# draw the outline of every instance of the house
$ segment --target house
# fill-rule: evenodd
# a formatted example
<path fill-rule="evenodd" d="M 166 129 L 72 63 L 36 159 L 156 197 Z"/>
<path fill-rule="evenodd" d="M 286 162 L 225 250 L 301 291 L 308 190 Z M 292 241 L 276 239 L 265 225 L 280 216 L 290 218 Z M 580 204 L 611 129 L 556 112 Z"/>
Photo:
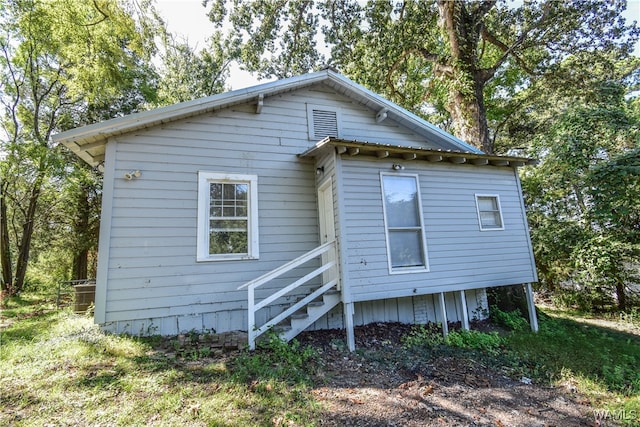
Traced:
<path fill-rule="evenodd" d="M 487 155 L 330 69 L 109 120 L 53 136 L 91 165 L 105 171 L 94 320 L 105 329 L 118 333 L 170 335 L 189 330 L 248 331 L 250 343 L 274 324 L 290 324 L 283 332 L 287 340 L 306 328 L 346 328 L 349 347 L 354 349 L 353 326 L 378 321 L 441 322 L 446 333 L 447 319 L 468 327 L 469 319 L 487 315 L 486 288 L 524 283 L 527 291 L 532 327 L 537 328 L 531 286 L 537 279 L 517 169 L 529 159 Z"/>

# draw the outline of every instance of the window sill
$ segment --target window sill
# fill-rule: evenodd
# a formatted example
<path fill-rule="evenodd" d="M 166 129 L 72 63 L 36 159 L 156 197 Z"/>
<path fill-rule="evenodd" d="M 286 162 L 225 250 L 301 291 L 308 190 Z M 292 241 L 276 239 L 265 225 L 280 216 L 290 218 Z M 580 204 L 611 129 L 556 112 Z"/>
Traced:
<path fill-rule="evenodd" d="M 395 267 L 397 268 L 389 269 L 389 275 L 405 274 L 420 273 L 424 273 L 429 272 L 429 268 L 425 267 Z"/>
<path fill-rule="evenodd" d="M 226 256 L 219 256 L 211 257 L 213 256 L 201 257 L 197 257 L 196 262 L 212 262 L 237 261 L 258 260 L 260 257 L 245 255 L 241 256 L 231 255 Z"/>

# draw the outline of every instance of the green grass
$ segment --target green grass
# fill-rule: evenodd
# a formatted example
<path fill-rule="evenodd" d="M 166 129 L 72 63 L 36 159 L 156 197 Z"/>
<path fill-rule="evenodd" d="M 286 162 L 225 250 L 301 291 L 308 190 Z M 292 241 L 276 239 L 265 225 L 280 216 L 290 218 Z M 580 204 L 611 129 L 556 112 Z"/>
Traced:
<path fill-rule="evenodd" d="M 272 337 L 255 352 L 242 352 L 233 358 L 179 359 L 158 351 L 159 339 L 109 335 L 100 331 L 89 318 L 72 314 L 69 310 L 54 310 L 54 305 L 36 294 L 5 300 L 0 319 L 5 326 L 0 332 L 0 425 L 30 426 L 53 425 L 146 425 L 181 426 L 318 425 L 323 409 L 310 392 L 313 375 L 320 365 L 316 352 L 295 343 L 286 345 Z M 585 321 L 568 312 L 546 310 L 540 316 L 540 333 L 534 334 L 522 328 L 511 312 L 504 319 L 515 328 L 507 332 L 453 331 L 445 340 L 434 327 L 416 327 L 412 333 L 404 337 L 402 350 L 390 353 L 386 347 L 358 350 L 361 355 L 383 366 L 418 367 L 441 355 L 469 358 L 497 368 L 517 379 L 527 377 L 542 385 L 568 385 L 587 398 L 595 409 L 606 409 L 623 417 L 628 425 L 640 425 L 640 336 Z M 621 327 L 636 320 L 628 317 L 617 322 Z"/>
<path fill-rule="evenodd" d="M 408 363 L 414 363 L 413 354 L 429 353 L 432 358 L 442 355 L 479 360 L 489 366 L 496 367 L 515 379 L 529 378 L 541 385 L 562 385 L 586 397 L 595 410 L 605 410 L 618 415 L 618 420 L 629 425 L 640 425 L 640 336 L 592 323 L 596 318 L 587 323 L 575 313 L 551 310 L 539 313 L 539 333 L 533 333 L 522 325 L 523 319 L 517 319 L 515 313 L 502 313 L 493 308 L 498 326 L 509 326 L 511 330 L 505 333 L 469 331 L 453 331 L 444 339 L 437 328 L 418 326 L 402 340 L 407 354 L 403 355 Z M 622 328 L 630 322 L 627 317 L 624 322 L 618 321 L 615 325 Z"/>
<path fill-rule="evenodd" d="M 626 414 L 624 421 L 632 425 L 640 425 L 640 336 L 607 327 L 579 321 L 572 315 L 565 312 L 548 311 L 540 317 L 540 330 L 538 334 L 523 332 L 515 332 L 506 336 L 505 347 L 514 360 L 513 367 L 514 372 L 531 377 L 541 382 L 570 385 L 588 398 L 594 407 Z"/>
<path fill-rule="evenodd" d="M 152 344 L 158 340 L 104 334 L 86 317 L 75 315 L 67 310 L 55 311 L 26 300 L 13 298 L 7 303 L 2 312 L 3 322 L 12 321 L 11 325 L 0 332 L 0 425 L 33 426 L 48 425 L 93 425 L 234 426 L 287 424 L 290 420 L 304 426 L 306 420 L 316 420 L 319 406 L 310 398 L 307 378 L 301 368 L 290 375 L 282 368 L 278 377 L 267 374 L 274 359 L 271 348 L 264 348 L 253 357 L 248 354 L 231 361 L 208 359 L 193 361 L 177 360 L 155 350 Z M 288 355 L 290 362 L 312 366 L 313 360 L 304 349 L 283 348 L 279 348 L 279 356 Z M 39 307 L 35 315 L 28 308 Z"/>

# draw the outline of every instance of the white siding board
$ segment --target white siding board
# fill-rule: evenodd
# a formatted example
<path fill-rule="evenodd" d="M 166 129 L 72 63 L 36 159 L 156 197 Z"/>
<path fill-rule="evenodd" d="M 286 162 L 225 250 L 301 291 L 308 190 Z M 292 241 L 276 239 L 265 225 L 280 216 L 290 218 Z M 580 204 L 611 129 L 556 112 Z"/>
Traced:
<path fill-rule="evenodd" d="M 431 322 L 442 322 L 438 305 L 437 293 L 410 297 L 395 298 L 377 301 L 355 302 L 354 325 L 362 325 L 374 322 L 399 322 L 407 324 L 425 324 Z M 487 308 L 486 301 L 486 295 L 484 289 L 468 291 L 467 303 L 469 318 L 474 318 L 475 313 Z M 343 328 L 342 307 L 338 306 L 327 315 L 313 325 L 309 330 L 327 328 Z M 461 320 L 460 316 L 458 296 L 453 293 L 445 293 L 445 300 L 448 322 L 456 322 Z M 484 300 L 480 297 L 484 295 Z"/>
<path fill-rule="evenodd" d="M 383 300 L 384 308 L 384 322 L 398 322 L 399 320 L 398 307 L 398 303 L 397 299 L 393 299 L 389 300 Z"/>
<path fill-rule="evenodd" d="M 415 319 L 413 310 L 414 306 L 413 298 L 398 298 L 394 300 L 397 301 L 398 322 L 405 323 L 414 323 Z"/>
<path fill-rule="evenodd" d="M 141 170 L 142 176 L 135 181 L 116 180 L 117 193 L 114 202 L 114 226 L 111 243 L 114 266 L 110 272 L 110 279 L 115 285 L 109 299 L 110 320 L 124 321 L 128 318 L 161 316 L 168 313 L 179 316 L 219 309 L 246 309 L 246 291 L 235 291 L 236 287 L 264 273 L 317 246 L 317 212 L 315 196 L 315 169 L 312 162 L 298 159 L 296 155 L 313 144 L 307 140 L 306 121 L 297 127 L 290 119 L 276 119 L 268 114 L 255 115 L 251 108 L 237 109 L 205 116 L 198 119 L 120 137 L 116 177 L 120 177 L 131 170 Z M 259 175 L 259 212 L 261 247 L 261 260 L 254 262 L 195 263 L 197 170 L 249 172 Z M 224 329 L 235 329 L 244 322 L 237 315 L 234 321 L 230 315 L 221 320 Z M 131 209 L 144 220 L 134 220 Z M 203 317 L 203 327 L 214 318 Z M 282 146 L 283 134 L 290 147 Z M 297 109 L 290 108 L 295 117 Z"/>
<path fill-rule="evenodd" d="M 437 290 L 470 289 L 480 287 L 524 282 L 531 279 L 533 270 L 523 218 L 519 209 L 520 197 L 515 182 L 514 171 L 508 168 L 480 167 L 422 162 L 418 168 L 416 163 L 409 163 L 403 173 L 419 173 L 430 269 L 429 273 L 389 276 L 382 213 L 382 200 L 378 172 L 390 169 L 388 162 L 373 159 L 345 158 L 343 162 L 344 178 L 342 185 L 345 196 L 346 214 L 349 238 L 347 265 L 350 270 L 350 283 L 356 300 L 411 295 L 414 289 L 419 293 L 432 293 Z M 474 196 L 478 192 L 500 194 L 506 230 L 493 232 L 480 232 Z M 362 244 L 359 236 L 367 236 L 366 244 Z M 455 310 L 455 305 L 448 310 Z"/>
<path fill-rule="evenodd" d="M 178 318 L 178 328 L 179 332 L 183 333 L 191 331 L 203 331 L 203 319 L 201 314 L 193 314 L 195 315 L 182 316 Z"/>
<path fill-rule="evenodd" d="M 454 293 L 445 293 L 445 300 L 446 312 L 447 318 L 449 322 L 455 322 L 460 320 L 457 297 Z"/>
<path fill-rule="evenodd" d="M 317 142 L 308 139 L 305 103 L 340 107 L 344 137 L 385 143 L 430 147 L 436 146 L 389 119 L 376 124 L 374 111 L 333 92 L 331 88 L 321 85 L 266 99 L 262 114 L 255 114 L 255 105 L 250 103 L 130 134 L 119 136 L 115 158 L 110 239 L 109 290 L 106 303 L 106 320 L 111 323 L 108 327 L 132 332 L 156 326 L 163 334 L 199 328 L 221 331 L 246 329 L 246 290 L 236 291 L 238 286 L 318 246 L 316 181 L 341 174 L 330 152 L 317 162 L 325 166 L 324 175 L 316 176 L 314 161 L 296 157 Z M 362 310 L 356 307 L 357 325 L 368 319 L 375 321 L 407 321 L 414 317 L 411 308 L 415 283 L 403 283 L 398 276 L 389 281 L 386 259 L 379 178 L 371 179 L 371 165 L 346 162 L 343 183 L 334 178 L 336 215 L 346 222 L 335 228 L 339 236 L 346 229 L 348 235 L 341 236 L 341 251 L 349 269 L 343 273 L 353 288 L 372 286 L 371 299 L 383 299 L 379 286 L 397 287 L 400 299 L 364 303 Z M 197 174 L 199 170 L 254 174 L 258 176 L 260 259 L 249 261 L 196 263 L 195 258 L 197 207 Z M 434 211 L 425 210 L 427 233 L 453 217 L 445 211 L 451 205 L 443 199 L 453 193 L 474 191 L 474 185 L 454 180 L 462 168 L 443 165 L 438 172 L 421 171 L 421 191 L 434 199 Z M 507 229 L 517 198 L 501 194 L 511 189 L 509 179 L 486 180 L 501 196 Z M 443 271 L 427 277 L 415 277 L 421 283 L 431 281 L 448 286 L 452 278 L 445 270 L 456 263 L 447 263 L 448 257 L 435 257 Z M 479 235 L 466 241 L 453 233 L 442 233 L 442 251 L 454 254 L 459 250 L 452 242 L 481 242 L 487 236 Z M 469 235 L 477 232 L 477 224 L 456 211 L 455 220 Z M 342 323 L 340 307 L 329 317 L 317 322 L 318 328 Z M 472 264 L 462 285 L 479 284 Z M 123 174 L 140 169 L 142 177 L 129 181 L 123 180 Z M 467 253 L 476 257 L 476 263 L 488 261 L 473 253 L 482 251 L 471 246 Z M 431 256 L 438 244 L 427 236 Z M 464 193 L 453 198 L 454 203 L 461 204 L 466 199 Z M 379 163 L 390 169 L 391 161 Z M 469 173 L 470 181 L 478 174 Z M 427 220 L 431 212 L 434 222 Z M 493 269 L 497 277 L 501 270 Z"/>

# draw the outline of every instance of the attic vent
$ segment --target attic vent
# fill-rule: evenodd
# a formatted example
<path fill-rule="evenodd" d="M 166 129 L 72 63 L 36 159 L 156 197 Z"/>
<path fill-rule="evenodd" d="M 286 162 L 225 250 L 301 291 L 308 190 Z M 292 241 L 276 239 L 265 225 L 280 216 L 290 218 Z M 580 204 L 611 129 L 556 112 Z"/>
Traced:
<path fill-rule="evenodd" d="M 337 109 L 325 106 L 318 106 L 308 105 L 309 138 L 313 140 L 319 140 L 329 136 L 336 137 L 340 137 L 340 121 L 339 112 Z"/>

